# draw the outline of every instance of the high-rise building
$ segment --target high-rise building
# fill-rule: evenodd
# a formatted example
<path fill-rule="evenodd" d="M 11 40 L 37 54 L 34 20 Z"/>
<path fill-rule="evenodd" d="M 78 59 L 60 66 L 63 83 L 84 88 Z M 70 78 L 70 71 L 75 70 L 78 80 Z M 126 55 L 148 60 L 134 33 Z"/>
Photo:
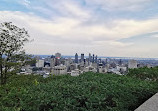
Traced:
<path fill-rule="evenodd" d="M 61 64 L 61 59 L 58 57 L 56 57 L 55 60 L 55 66 L 57 66 Z"/>
<path fill-rule="evenodd" d="M 94 53 L 93 55 L 92 61 L 94 64 Z"/>
<path fill-rule="evenodd" d="M 89 55 L 89 62 L 92 62 L 91 58 L 92 59 L 90 52 Z"/>
<path fill-rule="evenodd" d="M 50 62 L 50 66 L 52 69 L 55 65 L 55 58 L 51 58 Z"/>
<path fill-rule="evenodd" d="M 122 62 L 121 58 L 118 62 L 118 63 L 121 67 L 122 64 Z"/>
<path fill-rule="evenodd" d="M 53 56 L 52 54 L 51 58 L 55 58 L 54 54 Z"/>
<path fill-rule="evenodd" d="M 55 66 L 56 66 L 60 65 L 61 59 L 61 53 L 56 53 L 55 56 Z"/>
<path fill-rule="evenodd" d="M 99 63 L 102 63 L 102 61 L 100 57 L 98 60 Z"/>
<path fill-rule="evenodd" d="M 95 59 L 95 63 L 97 63 L 98 62 L 97 55 L 96 55 Z"/>
<path fill-rule="evenodd" d="M 61 58 L 61 53 L 56 53 L 55 56 L 55 58 Z"/>
<path fill-rule="evenodd" d="M 75 57 L 75 63 L 78 63 L 78 54 L 76 52 Z"/>
<path fill-rule="evenodd" d="M 84 61 L 84 54 L 81 54 L 81 62 Z"/>

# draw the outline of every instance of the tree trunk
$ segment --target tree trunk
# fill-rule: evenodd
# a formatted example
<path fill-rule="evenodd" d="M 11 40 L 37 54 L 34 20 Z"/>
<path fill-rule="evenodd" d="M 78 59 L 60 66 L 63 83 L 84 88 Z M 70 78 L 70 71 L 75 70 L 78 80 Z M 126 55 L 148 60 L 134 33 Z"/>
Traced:
<path fill-rule="evenodd" d="M 8 66 L 6 64 L 4 73 L 3 78 L 3 83 L 6 84 L 7 80 L 7 78 Z"/>
<path fill-rule="evenodd" d="M 7 80 L 8 67 L 9 57 L 11 56 L 8 55 L 6 59 L 4 67 L 5 69 L 4 68 L 3 79 L 3 84 L 6 84 Z"/>
<path fill-rule="evenodd" d="M 3 66 L 2 61 L 2 54 L 0 54 L 0 76 L 1 84 L 2 86 L 4 82 L 4 78 L 3 75 L 4 77 L 3 73 L 3 69 L 2 64 Z"/>

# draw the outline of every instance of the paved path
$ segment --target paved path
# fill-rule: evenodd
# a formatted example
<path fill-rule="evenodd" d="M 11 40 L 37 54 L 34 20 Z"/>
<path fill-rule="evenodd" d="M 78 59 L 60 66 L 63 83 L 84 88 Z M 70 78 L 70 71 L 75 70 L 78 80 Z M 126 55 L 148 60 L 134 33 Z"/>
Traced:
<path fill-rule="evenodd" d="M 139 107 L 134 111 L 158 111 L 158 93 L 153 96 Z"/>

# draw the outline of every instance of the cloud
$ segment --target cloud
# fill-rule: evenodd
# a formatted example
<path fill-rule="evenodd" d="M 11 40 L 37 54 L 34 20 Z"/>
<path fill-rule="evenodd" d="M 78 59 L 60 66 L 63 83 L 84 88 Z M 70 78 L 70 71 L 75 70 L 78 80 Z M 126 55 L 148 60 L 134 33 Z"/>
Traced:
<path fill-rule="evenodd" d="M 66 1 L 59 1 L 61 2 L 57 2 L 59 3 L 55 5 L 52 3 L 50 3 L 49 6 L 54 8 L 61 13 L 66 16 L 76 17 L 86 19 L 90 17 L 90 13 L 86 10 L 83 9 L 85 8 L 75 2 L 69 1 L 70 2 Z"/>
<path fill-rule="evenodd" d="M 13 12 L 11 11 L 0 11 L 0 22 L 8 21 L 12 21 L 17 26 L 26 28 L 29 32 L 31 36 L 34 40 L 31 44 L 26 46 L 27 52 L 35 54 L 50 54 L 54 52 L 55 51 L 61 51 L 61 52 L 66 54 L 71 53 L 72 55 L 76 51 L 84 52 L 88 53 L 88 51 L 93 51 L 98 54 L 101 55 L 107 51 L 109 55 L 113 55 L 118 53 L 120 51 L 123 53 L 119 55 L 130 55 L 130 54 L 130 50 L 132 54 L 134 51 L 132 52 L 133 49 L 129 50 L 128 48 L 134 47 L 134 43 L 130 43 L 118 42 L 119 40 L 124 38 L 128 38 L 132 36 L 144 34 L 144 33 L 157 32 L 158 26 L 158 19 L 141 20 L 131 20 L 123 19 L 119 20 L 111 21 L 111 26 L 104 24 L 99 24 L 95 23 L 90 25 L 85 23 L 86 22 L 79 18 L 69 17 L 62 17 L 56 16 L 52 18 L 54 19 L 45 19 L 35 15 L 31 13 Z M 92 18 L 86 18 L 89 20 Z M 129 53 L 126 53 L 126 51 L 129 52 Z M 100 51 L 102 50 L 103 52 Z"/>
<path fill-rule="evenodd" d="M 137 11 L 141 10 L 150 3 L 154 1 L 155 0 L 85 0 L 87 4 L 96 5 L 97 5 L 103 9 L 103 10 L 112 11 L 117 11 L 119 10 L 122 11 L 120 10 L 125 11 Z"/>
<path fill-rule="evenodd" d="M 54 18 L 54 16 L 65 17 L 77 18 L 85 21 L 92 16 L 91 15 L 90 9 L 89 11 L 86 7 L 84 7 L 77 2 L 78 1 L 68 0 L 47 0 L 47 2 L 44 0 L 40 0 L 40 2 L 36 3 L 32 2 L 31 1 L 30 6 L 29 10 L 30 9 L 34 12 L 39 12 L 50 17 L 50 18 Z"/>
<path fill-rule="evenodd" d="M 112 41 L 114 42 L 110 42 L 110 45 L 118 47 L 125 47 L 135 44 L 133 43 L 123 43 L 116 41 Z"/>
<path fill-rule="evenodd" d="M 154 35 L 149 36 L 152 38 L 158 38 L 158 34 L 156 34 Z"/>
<path fill-rule="evenodd" d="M 23 5 L 25 5 L 23 6 L 29 7 L 31 2 L 28 0 L 21 0 L 17 2 L 20 2 L 18 3 Z"/>

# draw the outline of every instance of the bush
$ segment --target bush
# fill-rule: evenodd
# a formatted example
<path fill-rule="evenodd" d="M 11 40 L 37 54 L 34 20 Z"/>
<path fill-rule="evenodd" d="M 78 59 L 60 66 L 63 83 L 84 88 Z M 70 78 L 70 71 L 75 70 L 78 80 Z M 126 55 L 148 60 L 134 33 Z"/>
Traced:
<path fill-rule="evenodd" d="M 99 110 L 108 111 L 110 110 L 115 111 L 132 111 L 153 95 L 158 91 L 158 87 L 156 82 L 150 81 L 144 81 L 133 78 L 126 76 L 121 76 L 110 74 L 95 74 L 90 72 L 84 74 L 77 77 L 72 77 L 67 75 L 63 76 L 56 76 L 50 77 L 45 79 L 39 76 L 35 76 L 31 75 L 27 76 L 16 76 L 12 77 L 7 85 L 0 87 L 0 108 L 3 111 L 60 111 L 62 110 L 67 111 L 101 111 Z"/>
<path fill-rule="evenodd" d="M 143 67 L 145 68 L 131 69 L 129 71 L 128 76 L 129 76 L 141 79 L 141 80 L 145 80 L 158 81 L 158 67 L 151 68 Z"/>

